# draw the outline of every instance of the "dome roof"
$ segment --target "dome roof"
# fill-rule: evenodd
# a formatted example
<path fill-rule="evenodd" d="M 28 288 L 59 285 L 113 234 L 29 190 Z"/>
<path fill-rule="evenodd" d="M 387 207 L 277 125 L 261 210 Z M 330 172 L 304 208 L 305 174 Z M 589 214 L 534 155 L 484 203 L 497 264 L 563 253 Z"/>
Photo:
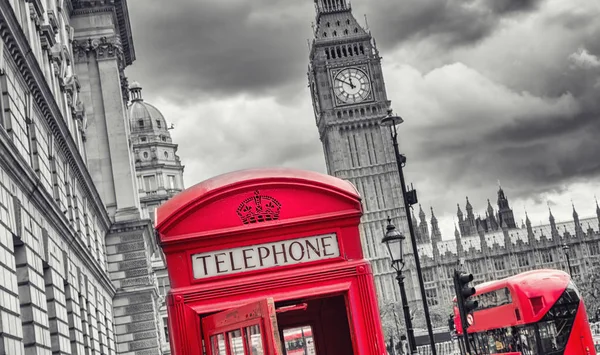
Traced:
<path fill-rule="evenodd" d="M 128 109 L 131 132 L 133 134 L 153 131 L 155 132 L 168 133 L 168 129 L 167 123 L 162 113 L 154 106 L 144 101 L 141 95 L 142 89 L 138 82 L 133 82 L 129 87 L 131 93 L 132 101 Z"/>

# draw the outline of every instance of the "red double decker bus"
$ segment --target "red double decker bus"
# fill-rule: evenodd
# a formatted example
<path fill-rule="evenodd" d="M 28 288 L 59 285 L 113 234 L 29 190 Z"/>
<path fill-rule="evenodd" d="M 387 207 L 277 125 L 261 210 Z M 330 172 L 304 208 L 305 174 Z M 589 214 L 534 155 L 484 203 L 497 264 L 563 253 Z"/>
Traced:
<path fill-rule="evenodd" d="M 478 308 L 467 317 L 470 349 L 473 354 L 495 354 L 518 353 L 525 355 L 596 355 L 591 331 L 583 301 L 579 292 L 567 273 L 557 270 L 534 270 L 503 279 L 477 285 L 474 297 L 479 303 Z M 454 306 L 456 333 L 463 335 L 458 308 Z"/>

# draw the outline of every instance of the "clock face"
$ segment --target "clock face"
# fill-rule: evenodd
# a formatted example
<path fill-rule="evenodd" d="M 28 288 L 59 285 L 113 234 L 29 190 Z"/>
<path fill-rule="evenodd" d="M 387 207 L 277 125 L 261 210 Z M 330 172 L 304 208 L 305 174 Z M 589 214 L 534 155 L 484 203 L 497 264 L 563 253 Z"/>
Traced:
<path fill-rule="evenodd" d="M 357 68 L 345 68 L 336 74 L 334 78 L 334 92 L 338 99 L 347 104 L 362 102 L 369 96 L 371 85 L 368 75 L 362 70 Z"/>

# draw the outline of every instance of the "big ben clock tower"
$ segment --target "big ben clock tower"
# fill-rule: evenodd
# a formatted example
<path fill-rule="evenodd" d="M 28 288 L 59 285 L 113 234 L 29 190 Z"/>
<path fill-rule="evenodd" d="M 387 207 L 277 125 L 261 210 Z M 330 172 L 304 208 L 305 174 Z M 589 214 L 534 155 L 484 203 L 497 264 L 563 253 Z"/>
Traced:
<path fill-rule="evenodd" d="M 381 67 L 381 59 L 371 35 L 354 19 L 348 0 L 315 0 L 316 24 L 311 50 L 308 77 L 315 113 L 316 122 L 323 147 L 328 174 L 353 182 L 363 198 L 364 215 L 360 227 L 364 254 L 371 262 L 381 304 L 399 301 L 394 273 L 389 266 L 389 260 L 381 242 L 389 215 L 401 232 L 408 233 L 406 214 L 402 202 L 400 184 L 389 133 L 378 125 L 381 119 L 386 116 L 391 103 L 387 98 Z M 409 300 L 414 301 L 416 294 L 413 287 L 412 277 L 407 269 L 407 288 Z"/>

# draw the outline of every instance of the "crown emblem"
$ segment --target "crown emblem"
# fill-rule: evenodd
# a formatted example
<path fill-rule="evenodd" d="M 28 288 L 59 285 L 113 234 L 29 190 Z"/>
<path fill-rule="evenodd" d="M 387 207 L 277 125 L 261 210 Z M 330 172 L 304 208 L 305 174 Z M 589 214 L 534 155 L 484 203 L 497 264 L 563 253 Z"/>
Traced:
<path fill-rule="evenodd" d="M 275 198 L 268 196 L 261 195 L 257 189 L 252 197 L 249 197 L 241 202 L 236 211 L 238 215 L 244 224 L 258 223 L 268 221 L 277 220 L 279 216 L 281 205 Z"/>

